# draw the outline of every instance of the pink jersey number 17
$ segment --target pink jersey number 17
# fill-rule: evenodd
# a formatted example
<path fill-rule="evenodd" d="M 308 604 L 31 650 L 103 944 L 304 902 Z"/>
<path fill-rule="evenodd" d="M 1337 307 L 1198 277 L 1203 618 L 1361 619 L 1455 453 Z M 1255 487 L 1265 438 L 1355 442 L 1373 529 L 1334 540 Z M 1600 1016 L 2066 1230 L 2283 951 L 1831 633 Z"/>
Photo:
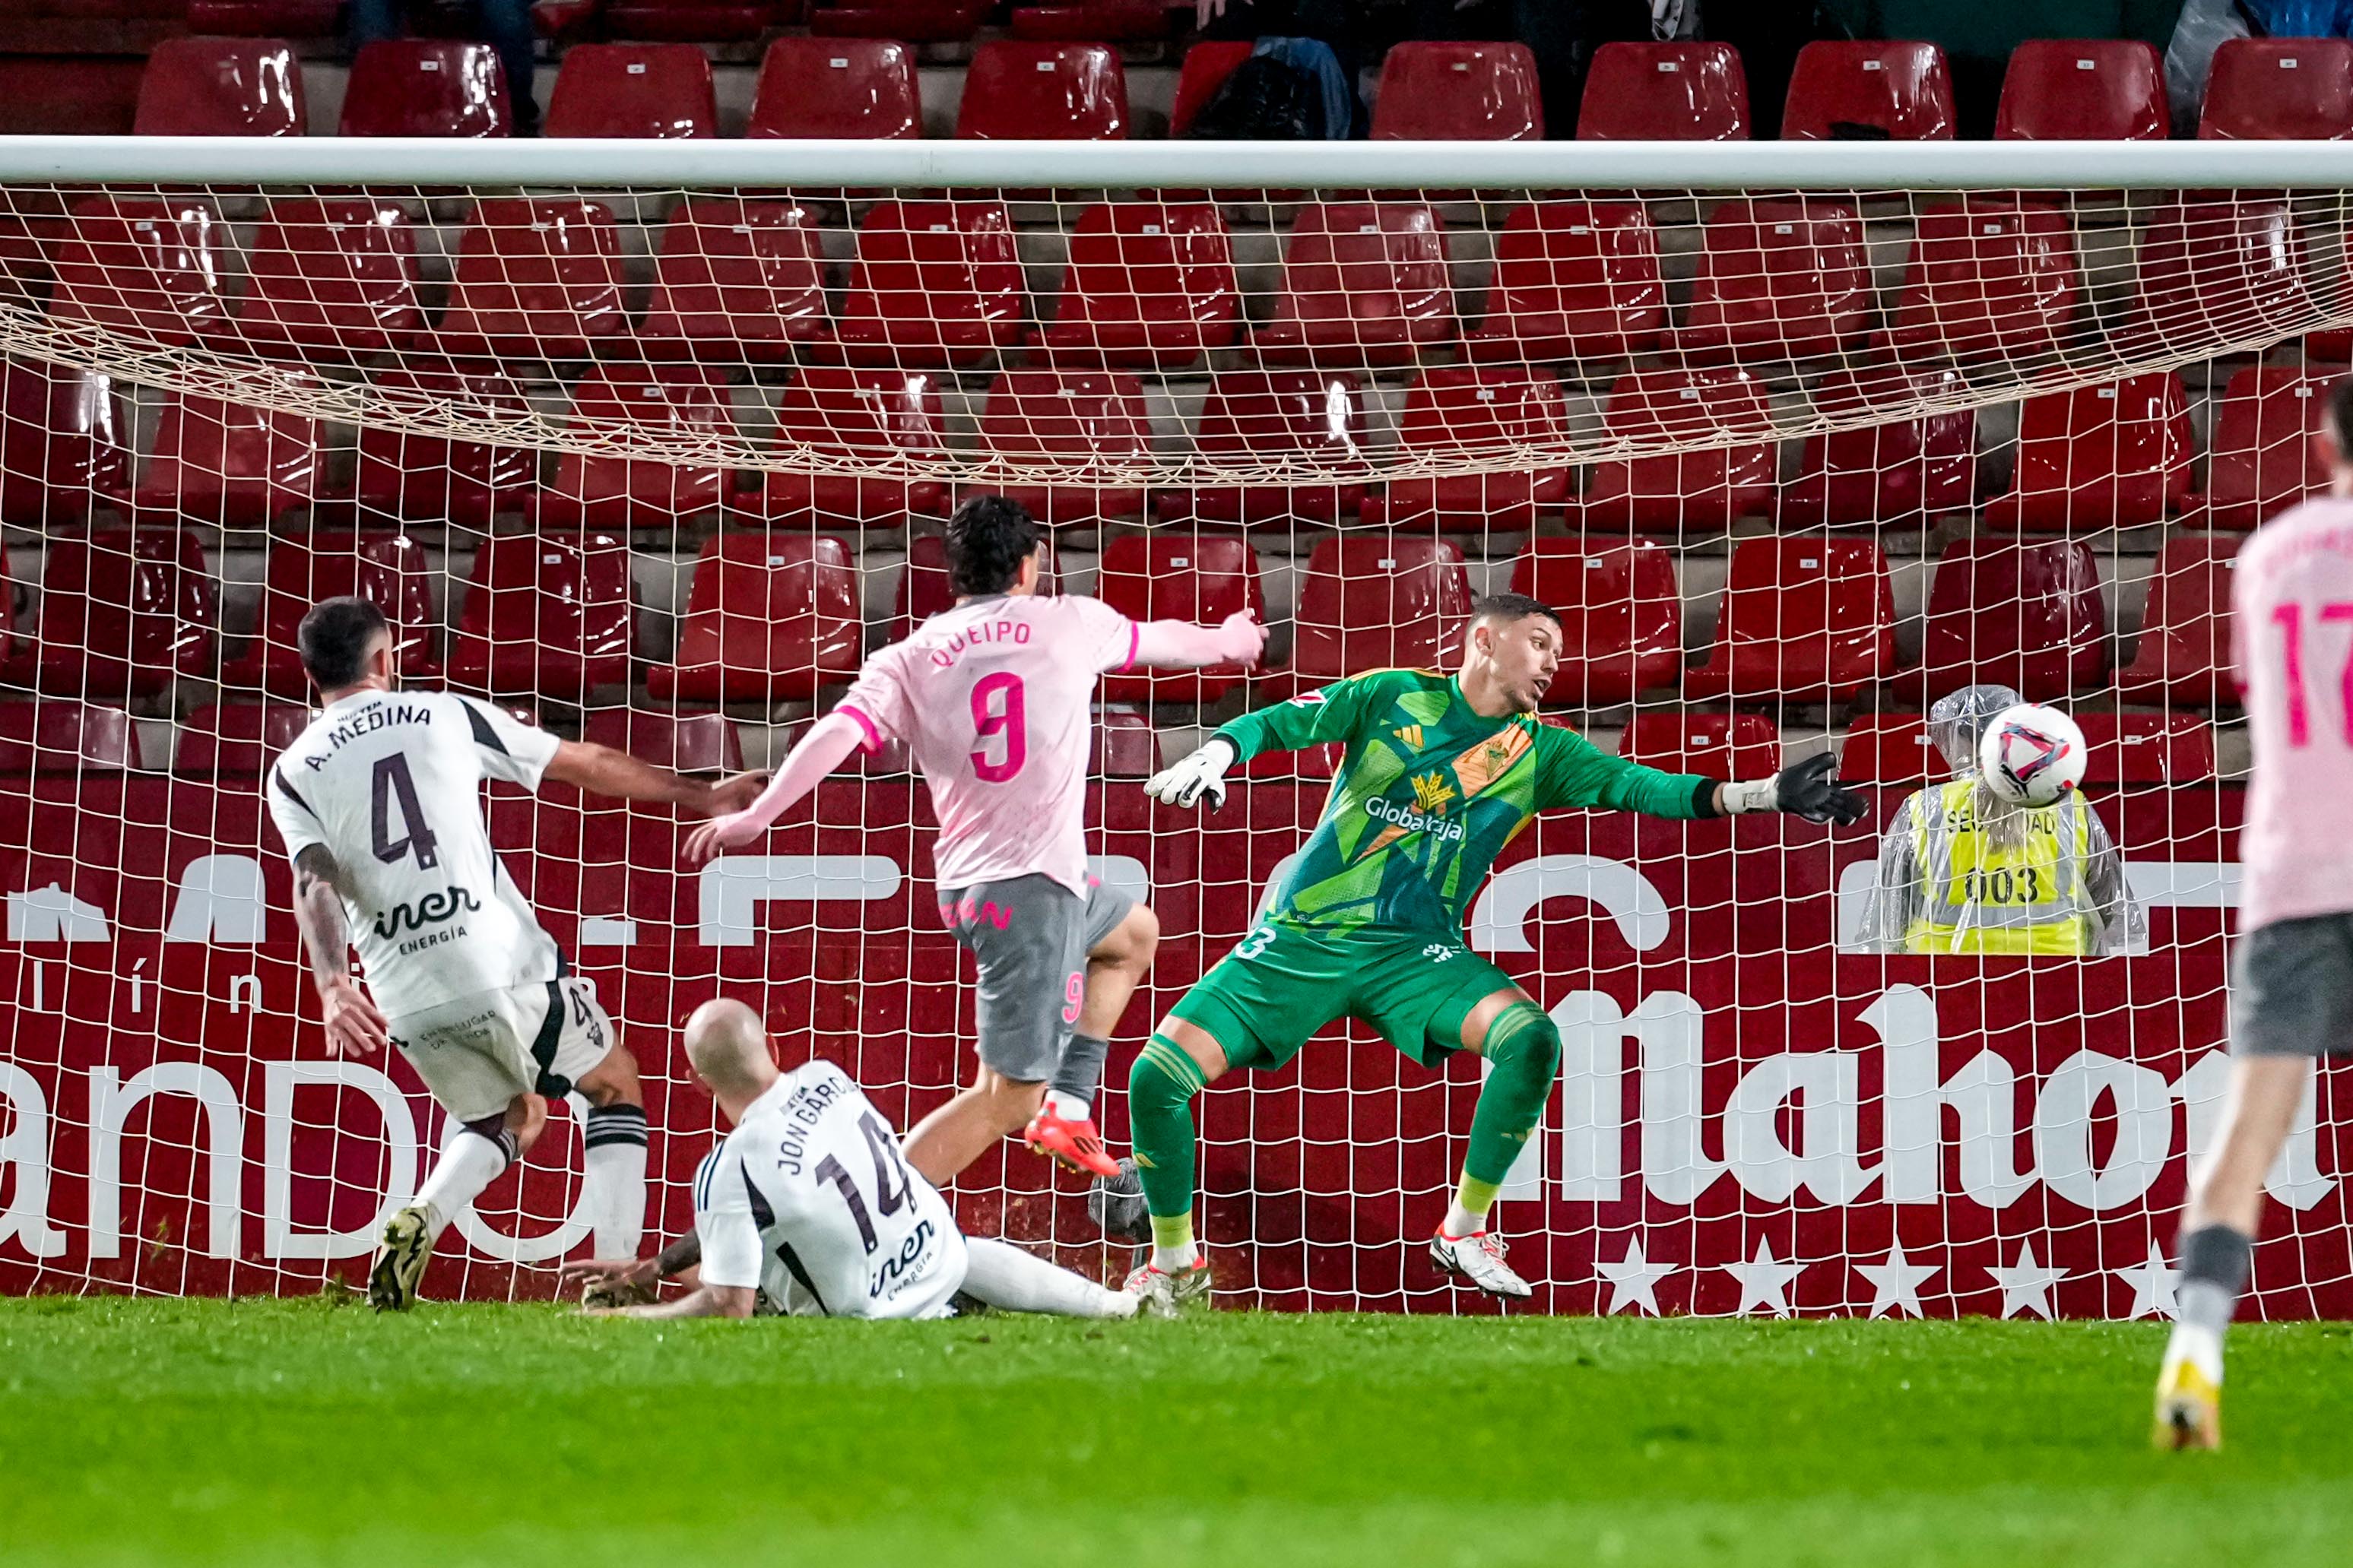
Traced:
<path fill-rule="evenodd" d="M 2299 750 L 2311 744 L 2309 707 L 2305 683 L 2305 630 L 2303 604 L 2292 601 L 2274 605 L 2272 617 L 2281 631 L 2289 746 Z M 2348 659 L 2338 679 L 2345 743 L 2353 747 L 2353 647 L 2348 647 Z M 2331 602 L 2320 606 L 2318 618 L 2325 624 L 2353 622 L 2353 602 Z"/>

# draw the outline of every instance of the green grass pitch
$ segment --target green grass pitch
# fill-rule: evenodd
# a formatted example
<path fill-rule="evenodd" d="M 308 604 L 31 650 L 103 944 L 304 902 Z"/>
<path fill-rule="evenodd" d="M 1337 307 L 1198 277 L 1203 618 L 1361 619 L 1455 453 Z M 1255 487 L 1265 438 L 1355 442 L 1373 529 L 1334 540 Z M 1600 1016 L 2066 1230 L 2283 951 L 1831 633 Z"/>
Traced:
<path fill-rule="evenodd" d="M 2159 1457 L 2145 1448 L 2147 1398 L 2162 1331 L 2147 1325 L 1448 1319 L 1217 1313 L 1182 1321 L 1103 1325 L 1004 1318 L 931 1324 L 590 1321 L 549 1307 L 430 1306 L 399 1319 L 326 1301 L 0 1301 L 0 1560 L 11 1564 L 742 1564 L 1289 1563 L 2056 1565 L 2157 1567 L 2353 1562 L 2353 1328 L 2307 1324 L 2237 1330 L 2223 1454 Z"/>

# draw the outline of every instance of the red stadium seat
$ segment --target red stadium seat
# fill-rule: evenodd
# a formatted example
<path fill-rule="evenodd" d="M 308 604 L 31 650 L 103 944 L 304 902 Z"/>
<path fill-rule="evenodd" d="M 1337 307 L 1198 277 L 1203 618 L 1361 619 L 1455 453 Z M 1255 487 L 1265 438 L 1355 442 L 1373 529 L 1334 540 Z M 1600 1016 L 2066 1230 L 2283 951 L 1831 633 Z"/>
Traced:
<path fill-rule="evenodd" d="M 521 447 L 497 447 L 408 433 L 391 424 L 368 423 L 359 427 L 356 471 L 348 510 L 362 524 L 377 527 L 408 524 L 446 524 L 486 532 L 496 511 L 517 510 L 536 479 L 537 453 Z M 389 397 L 443 409 L 454 404 L 488 418 L 522 418 L 531 410 L 520 389 L 501 372 L 417 360 L 375 374 L 374 386 Z"/>
<path fill-rule="evenodd" d="M 1944 781 L 1952 774 L 1927 732 L 1926 716 L 1921 712 L 1857 712 L 1851 721 L 1834 774 L 1842 783 L 1854 785 L 1874 784 L 1912 789 Z"/>
<path fill-rule="evenodd" d="M 309 707 L 299 703 L 230 702 L 201 706 L 179 728 L 173 756 L 173 773 L 188 776 L 259 776 L 305 730 L 313 716 Z"/>
<path fill-rule="evenodd" d="M 2154 784 L 2170 787 L 2211 783 L 2217 773 L 2213 731 L 2206 721 L 2194 715 L 2091 711 L 2073 715 L 2088 743 L 2084 785 Z"/>
<path fill-rule="evenodd" d="M 1781 133 L 1784 140 L 1952 140 L 1956 133 L 1956 114 L 1949 74 L 1942 49 L 1926 42 L 1817 40 L 1800 49 L 1788 87 Z"/>
<path fill-rule="evenodd" d="M 1577 131 L 1578 140 L 1623 141 L 1746 141 L 1752 132 L 1749 98 L 1744 68 L 1736 51 L 1728 44 L 1690 41 L 1670 43 L 1615 42 L 1603 44 L 1594 52 L 1583 90 Z"/>
<path fill-rule="evenodd" d="M 1735 547 L 1715 646 L 1707 660 L 1684 677 L 1686 695 L 1748 700 L 1770 698 L 1810 703 L 1842 701 L 1862 688 L 1893 673 L 1895 664 L 1894 610 L 1887 559 L 1875 540 L 1819 534 L 1743 539 Z"/>
<path fill-rule="evenodd" d="M 2208 447 L 2208 489 L 2187 498 L 2181 510 L 2186 526 L 2251 530 L 2288 507 L 2328 489 L 2331 470 L 2316 436 L 2325 425 L 2329 392 L 2348 373 L 2348 366 L 2308 363 L 2302 365 L 2246 366 L 2234 373 L 2215 410 Z"/>
<path fill-rule="evenodd" d="M 1391 480 L 1384 490 L 1367 494 L 1362 510 L 1363 521 L 1375 525 L 1432 522 L 1442 531 L 1503 533 L 1534 528 L 1539 516 L 1557 510 L 1569 493 L 1569 470 L 1564 462 L 1537 465 L 1530 448 L 1561 453 L 1567 446 L 1567 413 L 1559 382 L 1547 371 L 1503 366 L 1452 366 L 1425 371 L 1408 389 L 1398 437 L 1398 455 L 1406 460 L 1419 453 L 1499 465 L 1479 474 Z"/>
<path fill-rule="evenodd" d="M 633 635 L 629 550 L 619 536 L 607 533 L 552 534 L 487 536 L 478 545 L 448 662 L 448 680 L 458 687 L 501 695 L 535 695 L 579 702 L 591 689 L 628 679 Z"/>
<path fill-rule="evenodd" d="M 1098 40 L 1115 42 L 1149 42 L 1167 38 L 1171 18 L 1169 9 L 1156 0 L 1082 0 L 1079 3 L 1014 7 L 1010 16 L 1010 32 L 1014 37 L 1026 39 Z"/>
<path fill-rule="evenodd" d="M 1779 730 L 1772 719 L 1763 714 L 1712 712 L 1671 708 L 1637 710 L 1620 736 L 1619 754 L 1638 763 L 1668 772 L 1697 773 L 1725 782 L 1769 777 L 1783 766 Z"/>
<path fill-rule="evenodd" d="M 1299 212 L 1285 248 L 1281 283 L 1271 319 L 1254 331 L 1250 344 L 1266 363 L 1376 367 L 1406 363 L 1452 338 L 1454 311 L 1444 227 L 1430 205 L 1409 203 L 1353 204 L 1308 205 Z"/>
<path fill-rule="evenodd" d="M 59 322 L 84 321 L 168 348 L 182 347 L 212 331 L 224 319 L 227 302 L 222 288 L 227 232 L 211 205 L 201 198 L 100 195 L 77 202 L 69 215 L 65 233 L 53 250 L 56 286 L 47 313 Z"/>
<path fill-rule="evenodd" d="M 901 640 L 925 620 L 953 605 L 955 596 L 949 580 L 944 539 L 939 533 L 925 533 L 910 538 L 907 560 L 895 591 L 892 640 Z M 1059 592 L 1058 565 L 1050 539 L 1045 545 L 1045 558 L 1038 593 L 1050 596 Z"/>
<path fill-rule="evenodd" d="M 2134 268 L 2139 289 L 2136 310 L 2118 334 L 2126 353 L 2160 353 L 2186 348 L 2209 353 L 2224 343 L 2286 337 L 2312 326 L 2317 309 L 2306 284 L 2306 241 L 2284 195 L 2250 190 L 2218 199 L 2186 198 L 2163 202 L 2149 213 Z"/>
<path fill-rule="evenodd" d="M 448 309 L 438 328 L 443 351 L 454 356 L 556 361 L 586 358 L 598 342 L 627 331 L 619 235 L 611 212 L 599 203 L 550 198 L 503 197 L 480 200 L 460 239 Z"/>
<path fill-rule="evenodd" d="M 661 232 L 650 303 L 638 340 L 652 358 L 710 358 L 733 363 L 777 363 L 790 361 L 793 346 L 829 337 L 816 216 L 800 203 L 697 195 L 680 204 Z"/>
<path fill-rule="evenodd" d="M 882 201 L 871 208 L 861 225 L 837 332 L 844 353 L 855 361 L 910 369 L 967 368 L 1016 340 L 1026 310 L 1025 281 L 1009 214 L 1003 203 L 991 201 Z"/>
<path fill-rule="evenodd" d="M 2028 40 L 2016 46 L 2010 56 L 1996 119 L 1995 138 L 2008 140 L 2165 140 L 2170 125 L 2162 56 L 2155 47 L 2139 39 L 2099 39 Z"/>
<path fill-rule="evenodd" d="M 1164 370 L 1180 370 L 1208 351 L 1230 347 L 1240 331 L 1241 320 L 1230 238 L 1217 205 L 1207 202 L 1181 204 L 1145 199 L 1101 204 L 1086 210 L 1069 237 L 1069 259 L 1060 289 L 1054 321 L 1035 332 L 1032 341 L 1055 361 Z"/>
<path fill-rule="evenodd" d="M 1691 301 L 1676 342 L 1692 355 L 1756 361 L 1803 359 L 1832 353 L 1863 329 L 1873 306 L 1872 279 L 1862 221 L 1853 208 L 1813 200 L 1767 201 L 1742 197 L 1717 204 L 1702 226 L 1700 256 Z"/>
<path fill-rule="evenodd" d="M 667 139 L 708 138 L 717 135 L 717 112 L 710 60 L 702 49 L 691 43 L 656 44 L 578 44 L 564 52 L 542 131 L 547 137 Z"/>
<path fill-rule="evenodd" d="M 1514 209 L 1498 236 L 1484 320 L 1466 334 L 1464 345 L 1471 359 L 1521 363 L 1620 359 L 1655 349 L 1667 321 L 1667 300 L 1656 233 L 1643 205 L 1631 202 L 1551 201 Z"/>
<path fill-rule="evenodd" d="M 2021 407 L 2013 489 L 1989 504 L 1984 518 L 1992 526 L 2061 531 L 2156 523 L 2188 500 L 2192 439 L 2187 397 L 2179 375 L 2160 371 L 2111 384 L 2030 397 Z"/>
<path fill-rule="evenodd" d="M 1049 486 L 1008 486 L 1005 490 L 1043 523 L 1059 526 L 1138 517 L 1145 510 L 1145 490 L 1127 479 L 1104 483 L 1104 466 L 1133 468 L 1151 461 L 1152 431 L 1141 381 L 1132 373 L 1027 369 L 1007 372 L 991 384 L 979 425 L 979 444 L 984 453 L 1026 466 L 1051 465 L 1063 476 Z"/>
<path fill-rule="evenodd" d="M 1451 542 L 1429 538 L 1353 531 L 1317 539 L 1299 584 L 1289 672 L 1297 683 L 1313 685 L 1372 669 L 1400 667 L 1451 669 L 1458 658 L 1472 597 L 1461 553 Z"/>
<path fill-rule="evenodd" d="M 1921 526 L 1938 514 L 1969 510 L 1974 501 L 1976 482 L 1975 410 L 1961 407 L 1888 424 L 1870 424 L 1810 437 L 1804 443 L 1798 477 L 1775 490 L 1775 518 L 1782 527 L 1906 523 Z M 1831 373 L 1810 393 L 1816 411 L 1824 416 L 1865 416 L 1892 402 L 1917 404 L 1965 395 L 1959 372 L 1878 364 Z"/>
<path fill-rule="evenodd" d="M 883 39 L 787 37 L 772 42 L 765 58 L 744 134 L 748 138 L 907 139 L 922 136 L 923 124 L 913 50 L 905 43 Z"/>
<path fill-rule="evenodd" d="M 19 647 L 0 679 L 5 684 L 113 701 L 161 692 L 176 675 L 198 675 L 210 668 L 217 625 L 216 592 L 196 534 L 188 529 L 150 525 L 72 532 L 50 540 L 42 572 L 37 636 L 32 647 Z"/>
<path fill-rule="evenodd" d="M 770 0 L 613 0 L 604 14 L 605 31 L 616 37 L 689 43 L 742 42 L 758 38 L 779 17 L 779 7 Z"/>
<path fill-rule="evenodd" d="M 289 513 L 309 506 L 322 489 L 325 466 L 325 441 L 317 420 L 286 408 L 262 407 L 194 394 L 171 394 L 163 405 L 153 449 L 133 492 L 132 506 L 139 513 L 238 529 L 266 529 Z"/>
<path fill-rule="evenodd" d="M 79 775 L 144 767 L 138 726 L 121 710 L 54 698 L 46 700 L 0 701 L 0 775 Z"/>
<path fill-rule="evenodd" d="M 425 324 L 418 296 L 419 271 L 414 230 L 405 211 L 394 203 L 357 196 L 286 197 L 273 200 L 248 250 L 248 288 L 238 306 L 234 333 L 260 353 L 291 351 L 308 357 L 354 360 L 389 352 L 409 341 Z"/>
<path fill-rule="evenodd" d="M 1459 43 L 1411 40 L 1392 47 L 1384 60 L 1369 132 L 1374 140 L 1511 141 L 1544 139 L 1545 124 L 1535 60 L 1526 45 L 1516 43 Z"/>
<path fill-rule="evenodd" d="M 1188 136 L 1198 114 L 1235 69 L 1252 54 L 1254 44 L 1250 40 L 1203 40 L 1191 44 L 1185 52 L 1171 109 L 1169 136 L 1178 138 Z"/>
<path fill-rule="evenodd" d="M 489 44 L 406 38 L 367 42 L 353 56 L 339 126 L 340 135 L 476 138 L 511 135 L 515 118 L 503 72 L 494 50 Z"/>
<path fill-rule="evenodd" d="M 2232 672 L 2232 572 L 2243 540 L 2236 534 L 2194 533 L 2169 538 L 2161 547 L 2150 584 L 2134 661 L 2118 674 L 2118 688 L 2129 700 L 2159 700 L 2205 707 L 2237 700 Z"/>
<path fill-rule="evenodd" d="M 189 37 L 167 38 L 155 44 L 141 80 L 134 133 L 144 136 L 284 136 L 307 134 L 309 124 L 301 73 L 290 45 L 279 40 Z"/>
<path fill-rule="evenodd" d="M 1160 770 L 1161 764 L 1157 735 L 1145 715 L 1118 707 L 1100 706 L 1095 709 L 1089 777 L 1145 779 Z"/>
<path fill-rule="evenodd" d="M 1155 503 L 1160 520 L 1247 525 L 1299 520 L 1329 525 L 1358 516 L 1371 468 L 1365 452 L 1365 389 L 1355 378 L 1335 372 L 1234 370 L 1219 374 L 1210 383 L 1194 439 L 1200 456 L 1224 466 L 1294 462 L 1326 474 L 1356 476 L 1338 483 L 1291 486 L 1282 484 L 1198 486 L 1160 492 Z"/>
<path fill-rule="evenodd" d="M 717 510 L 727 498 L 729 470 L 715 463 L 687 464 L 567 452 L 562 454 L 553 481 L 536 497 L 534 514 L 539 526 L 564 529 L 673 529 L 692 516 Z M 668 441 L 733 443 L 739 438 L 724 373 L 695 365 L 616 363 L 596 365 L 574 390 L 573 419 L 609 431 L 624 427 L 649 431 L 654 445 Z"/>
<path fill-rule="evenodd" d="M 1004 40 L 982 45 L 974 53 L 965 72 L 955 132 L 958 139 L 1021 140 L 1122 140 L 1128 134 L 1129 109 L 1125 76 L 1116 51 L 1102 43 L 1037 43 Z"/>
<path fill-rule="evenodd" d="M 812 366 L 801 370 L 785 390 L 776 414 L 776 447 L 805 448 L 829 457 L 870 461 L 895 456 L 944 458 L 948 438 L 938 379 L 923 373 Z M 825 472 L 765 472 L 761 489 L 744 496 L 740 503 L 772 521 L 813 520 L 817 527 L 902 527 L 912 514 L 944 515 L 950 491 L 944 482 Z"/>
<path fill-rule="evenodd" d="M 2353 136 L 2353 43 L 2342 38 L 2240 38 L 2225 40 L 2213 54 L 2198 132 L 2201 140 L 2339 140 Z"/>
<path fill-rule="evenodd" d="M 972 37 L 993 6 L 992 0 L 862 0 L 859 4 L 837 5 L 817 10 L 810 16 L 811 32 L 821 37 L 893 38 L 912 44 L 929 42 L 961 42 Z"/>
<path fill-rule="evenodd" d="M 392 625 L 403 678 L 413 682 L 438 677 L 438 623 L 431 597 L 431 571 L 417 539 L 399 533 L 326 531 L 271 545 L 255 634 L 243 656 L 225 663 L 220 675 L 225 689 L 300 698 L 310 690 L 296 637 L 300 622 L 312 605 L 328 597 L 356 595 L 375 603 Z"/>
<path fill-rule="evenodd" d="M 2107 661 L 2107 621 L 2094 556 L 2088 545 L 2077 540 L 2029 542 L 1980 535 L 1952 540 L 1938 557 L 1928 599 L 1924 648 L 1925 701 L 1970 683 L 1996 682 L 2010 686 L 2031 700 L 2057 700 L 2101 674 Z"/>
<path fill-rule="evenodd" d="M 0 522 L 35 529 L 85 518 L 93 506 L 118 501 L 130 489 L 132 428 L 127 403 L 108 375 L 37 363 L 0 358 Z"/>
<path fill-rule="evenodd" d="M 1124 533 L 1103 549 L 1095 596 L 1135 620 L 1181 620 L 1214 626 L 1237 611 L 1250 608 L 1263 623 L 1267 614 L 1256 554 L 1240 535 L 1198 533 L 1166 528 L 1145 533 Z M 1219 665 L 1191 671 L 1134 671 L 1104 675 L 1100 685 L 1105 698 L 1149 698 L 1159 701 L 1205 704 L 1216 701 L 1248 674 L 1240 665 Z"/>
<path fill-rule="evenodd" d="M 1592 467 L 1586 494 L 1574 509 L 1587 528 L 1669 532 L 1727 529 L 1738 518 L 1768 513 L 1773 504 L 1779 459 L 1765 384 L 1744 369 L 1694 370 L 1649 370 L 1623 375 L 1612 385 L 1605 414 L 1605 433 L 1612 438 L 1660 447 L 1736 435 L 1746 438 L 1738 445 L 1600 461 Z"/>
<path fill-rule="evenodd" d="M 588 712 L 582 725 L 582 739 L 681 773 L 734 773 L 744 769 L 744 756 L 735 725 L 718 711 L 659 711 L 624 708 L 602 708 Z"/>
<path fill-rule="evenodd" d="M 0 134 L 122 135 L 133 130 L 144 61 L 135 57 L 0 54 Z"/>
<path fill-rule="evenodd" d="M 1683 668 L 1682 605 L 1672 555 L 1654 541 L 1537 537 L 1514 562 L 1510 588 L 1547 604 L 1561 617 L 1564 645 L 1560 665 L 1545 700 L 1546 705 L 1589 709 L 1623 704 L 1640 691 L 1675 686 Z"/>
<path fill-rule="evenodd" d="M 336 33 L 343 0 L 187 0 L 186 19 L 190 32 L 197 34 L 294 38 L 327 37 Z"/>
<path fill-rule="evenodd" d="M 2056 205 L 1974 195 L 1928 206 L 1920 215 L 1888 338 L 1899 354 L 1965 361 L 1991 356 L 2011 362 L 2054 353 L 2066 335 L 2077 303 L 2077 261 L 2069 213 Z"/>
<path fill-rule="evenodd" d="M 823 686 L 847 681 L 858 673 L 861 637 L 858 574 L 840 541 L 828 536 L 737 533 L 716 536 L 702 546 L 680 633 L 676 664 L 652 669 L 647 689 L 658 700 L 723 701 L 807 699 Z"/>

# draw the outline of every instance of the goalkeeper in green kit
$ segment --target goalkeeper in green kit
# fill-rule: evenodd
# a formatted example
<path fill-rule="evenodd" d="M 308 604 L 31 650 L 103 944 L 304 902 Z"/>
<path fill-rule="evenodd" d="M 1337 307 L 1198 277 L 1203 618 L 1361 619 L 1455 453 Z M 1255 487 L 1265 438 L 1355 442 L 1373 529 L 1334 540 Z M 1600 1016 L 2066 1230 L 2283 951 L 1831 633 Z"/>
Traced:
<path fill-rule="evenodd" d="M 1357 676 L 1226 723 L 1192 754 L 1147 781 L 1146 793 L 1165 804 L 1188 807 L 1205 795 L 1222 805 L 1227 771 L 1261 752 L 1338 742 L 1347 748 L 1319 823 L 1258 925 L 1175 1005 L 1135 1062 L 1128 1080 L 1132 1142 L 1153 1233 L 1153 1259 L 1127 1281 L 1146 1310 L 1166 1317 L 1207 1293 L 1211 1274 L 1192 1236 L 1196 1143 L 1191 1098 L 1230 1068 L 1279 1069 L 1324 1025 L 1342 1016 L 1365 1020 L 1415 1062 L 1435 1068 L 1459 1049 L 1488 1060 L 1459 1187 L 1430 1249 L 1438 1267 L 1500 1297 L 1530 1295 L 1486 1221 L 1500 1185 L 1539 1120 L 1558 1067 L 1561 1045 L 1555 1023 L 1504 971 L 1463 946 L 1464 910 L 1503 848 L 1541 809 L 1599 806 L 1680 820 L 1785 810 L 1814 822 L 1852 823 L 1865 812 L 1862 798 L 1833 783 L 1827 753 L 1748 784 L 1669 773 L 1624 761 L 1534 715 L 1561 658 L 1562 626 L 1552 610 L 1530 597 L 1503 594 L 1475 603 L 1459 674 L 1393 668 Z"/>

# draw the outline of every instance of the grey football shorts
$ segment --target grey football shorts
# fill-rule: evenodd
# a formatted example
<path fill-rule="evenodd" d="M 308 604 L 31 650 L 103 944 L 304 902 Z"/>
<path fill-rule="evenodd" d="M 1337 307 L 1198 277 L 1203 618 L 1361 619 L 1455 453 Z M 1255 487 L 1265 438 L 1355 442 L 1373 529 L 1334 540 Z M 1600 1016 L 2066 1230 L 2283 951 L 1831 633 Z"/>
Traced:
<path fill-rule="evenodd" d="M 1123 921 L 1134 900 L 1097 882 L 1083 899 L 1047 876 L 1034 875 L 938 891 L 943 921 L 958 942 L 975 954 L 978 970 L 978 1055 L 984 1064 L 1009 1079 L 1040 1083 L 1054 1077 L 1082 1006 L 1087 953 Z"/>
<path fill-rule="evenodd" d="M 2235 954 L 2231 1007 L 2232 1049 L 2248 1055 L 2316 1056 L 2353 1053 L 2353 915 L 2337 913 L 2273 922 L 2241 938 Z"/>

